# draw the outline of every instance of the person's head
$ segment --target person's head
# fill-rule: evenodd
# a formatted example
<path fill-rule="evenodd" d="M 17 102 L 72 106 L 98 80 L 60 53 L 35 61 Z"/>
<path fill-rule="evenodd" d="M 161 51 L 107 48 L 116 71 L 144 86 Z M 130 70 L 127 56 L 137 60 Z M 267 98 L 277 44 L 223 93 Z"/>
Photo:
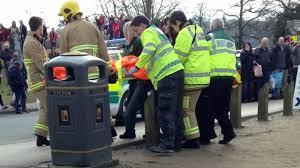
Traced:
<path fill-rule="evenodd" d="M 21 19 L 19 22 L 21 26 L 23 25 L 23 21 Z"/>
<path fill-rule="evenodd" d="M 290 45 L 291 41 L 291 40 L 290 36 L 286 36 L 284 39 L 285 46 L 286 45 Z"/>
<path fill-rule="evenodd" d="M 216 18 L 212 20 L 210 27 L 211 31 L 215 31 L 217 29 L 223 29 L 224 27 L 224 23 L 222 19 L 220 18 Z"/>
<path fill-rule="evenodd" d="M 114 20 L 115 23 L 118 23 L 119 21 L 119 19 L 115 17 Z"/>
<path fill-rule="evenodd" d="M 269 44 L 269 39 L 267 37 L 263 37 L 265 38 L 262 38 L 261 43 L 262 44 L 260 44 L 262 48 L 267 48 Z"/>
<path fill-rule="evenodd" d="M 56 30 L 52 27 L 51 31 L 52 29 L 52 33 L 53 32 Z"/>
<path fill-rule="evenodd" d="M 6 42 L 3 44 L 4 48 L 5 49 L 9 49 L 10 45 L 9 47 L 9 42 Z"/>
<path fill-rule="evenodd" d="M 136 16 L 132 21 L 130 25 L 132 28 L 132 30 L 135 36 L 140 36 L 145 29 L 150 25 L 150 22 L 148 18 L 144 16 L 139 15 L 141 16 Z"/>
<path fill-rule="evenodd" d="M 182 29 L 184 25 L 187 21 L 187 19 L 185 15 L 182 11 L 176 11 L 172 13 L 170 17 L 170 25 L 173 29 L 175 32 L 176 33 L 177 33 Z"/>
<path fill-rule="evenodd" d="M 43 22 L 42 18 L 34 16 L 30 18 L 29 22 L 30 30 L 40 37 L 44 36 L 43 35 Z"/>
<path fill-rule="evenodd" d="M 243 50 L 246 51 L 252 51 L 252 46 L 250 42 L 246 42 L 243 47 Z"/>
<path fill-rule="evenodd" d="M 1 22 L 0 24 L 0 28 L 3 28 L 3 26 Z"/>
<path fill-rule="evenodd" d="M 65 21 L 68 22 L 72 22 L 70 21 L 77 20 L 79 18 L 81 18 L 83 14 L 80 10 L 80 8 L 78 4 L 75 0 L 67 0 L 62 6 L 60 9 L 59 16 L 63 16 Z"/>
<path fill-rule="evenodd" d="M 12 21 L 12 27 L 16 27 L 16 22 L 14 21 Z"/>
<path fill-rule="evenodd" d="M 111 24 L 114 23 L 114 18 L 113 17 L 109 19 L 109 23 Z"/>
<path fill-rule="evenodd" d="M 169 34 L 170 30 L 170 22 L 169 17 L 167 17 L 163 20 L 162 25 L 162 29 L 165 34 Z"/>
<path fill-rule="evenodd" d="M 15 52 L 13 54 L 13 58 L 12 56 L 13 60 L 17 60 L 19 57 L 18 58 L 18 54 L 19 53 Z"/>
<path fill-rule="evenodd" d="M 124 36 L 126 39 L 128 43 L 130 43 L 134 36 L 133 35 L 132 28 L 130 26 L 131 22 L 126 22 L 123 27 Z"/>
<path fill-rule="evenodd" d="M 284 37 L 280 37 L 278 40 L 278 44 L 280 47 L 284 46 L 285 42 L 284 41 Z"/>

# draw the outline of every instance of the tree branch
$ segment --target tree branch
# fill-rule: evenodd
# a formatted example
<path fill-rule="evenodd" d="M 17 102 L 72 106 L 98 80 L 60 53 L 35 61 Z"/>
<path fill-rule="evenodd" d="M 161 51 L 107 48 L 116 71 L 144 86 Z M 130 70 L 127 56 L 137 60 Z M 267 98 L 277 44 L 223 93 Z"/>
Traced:
<path fill-rule="evenodd" d="M 219 12 L 219 11 L 223 13 L 225 15 L 230 17 L 234 17 L 239 20 L 240 17 L 238 15 L 230 14 L 227 13 L 223 10 L 220 9 L 216 11 Z"/>

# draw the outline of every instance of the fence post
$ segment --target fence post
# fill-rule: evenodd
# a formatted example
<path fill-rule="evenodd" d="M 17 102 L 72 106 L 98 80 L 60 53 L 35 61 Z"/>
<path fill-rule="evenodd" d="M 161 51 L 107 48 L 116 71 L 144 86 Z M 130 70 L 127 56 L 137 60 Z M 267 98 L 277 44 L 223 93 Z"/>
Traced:
<path fill-rule="evenodd" d="M 258 113 L 257 117 L 259 121 L 268 121 L 268 108 L 269 94 L 269 90 L 270 86 L 269 82 L 267 82 L 262 86 L 263 87 L 259 89 L 258 96 Z"/>
<path fill-rule="evenodd" d="M 242 95 L 242 84 L 238 84 L 238 87 L 233 89 L 232 89 L 231 93 L 230 110 L 230 117 L 232 124 L 234 128 L 241 128 L 241 113 Z"/>
<path fill-rule="evenodd" d="M 159 143 L 159 139 L 160 133 L 159 124 L 158 122 L 156 110 L 154 102 L 154 92 L 152 91 L 150 95 L 147 98 L 144 104 L 145 125 L 145 131 L 147 147 L 148 146 L 158 145 Z"/>
<path fill-rule="evenodd" d="M 283 94 L 284 98 L 283 113 L 284 116 L 289 116 L 293 115 L 293 101 L 294 87 L 295 81 L 288 82 L 288 72 L 289 71 L 285 72 L 286 76 L 287 76 L 285 80 L 284 90 Z"/>

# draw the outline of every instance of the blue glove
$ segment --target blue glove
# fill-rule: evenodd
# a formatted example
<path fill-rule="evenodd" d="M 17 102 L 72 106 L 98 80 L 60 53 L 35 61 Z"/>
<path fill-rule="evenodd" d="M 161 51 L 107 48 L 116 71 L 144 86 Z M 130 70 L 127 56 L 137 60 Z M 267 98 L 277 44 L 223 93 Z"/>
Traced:
<path fill-rule="evenodd" d="M 126 77 L 132 77 L 132 75 L 136 72 L 137 72 L 138 69 L 135 67 L 131 69 L 127 72 L 125 74 Z"/>

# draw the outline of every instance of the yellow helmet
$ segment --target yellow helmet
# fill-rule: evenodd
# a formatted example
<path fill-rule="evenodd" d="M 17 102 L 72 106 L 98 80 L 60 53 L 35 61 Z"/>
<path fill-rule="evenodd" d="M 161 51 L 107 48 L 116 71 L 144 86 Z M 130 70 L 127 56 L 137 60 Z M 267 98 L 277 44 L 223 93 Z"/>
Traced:
<path fill-rule="evenodd" d="M 63 16 L 65 21 L 70 21 L 71 17 L 75 16 L 75 15 L 80 13 L 83 14 L 80 12 L 80 8 L 78 4 L 75 0 L 69 0 L 65 2 L 60 9 L 59 16 Z"/>

